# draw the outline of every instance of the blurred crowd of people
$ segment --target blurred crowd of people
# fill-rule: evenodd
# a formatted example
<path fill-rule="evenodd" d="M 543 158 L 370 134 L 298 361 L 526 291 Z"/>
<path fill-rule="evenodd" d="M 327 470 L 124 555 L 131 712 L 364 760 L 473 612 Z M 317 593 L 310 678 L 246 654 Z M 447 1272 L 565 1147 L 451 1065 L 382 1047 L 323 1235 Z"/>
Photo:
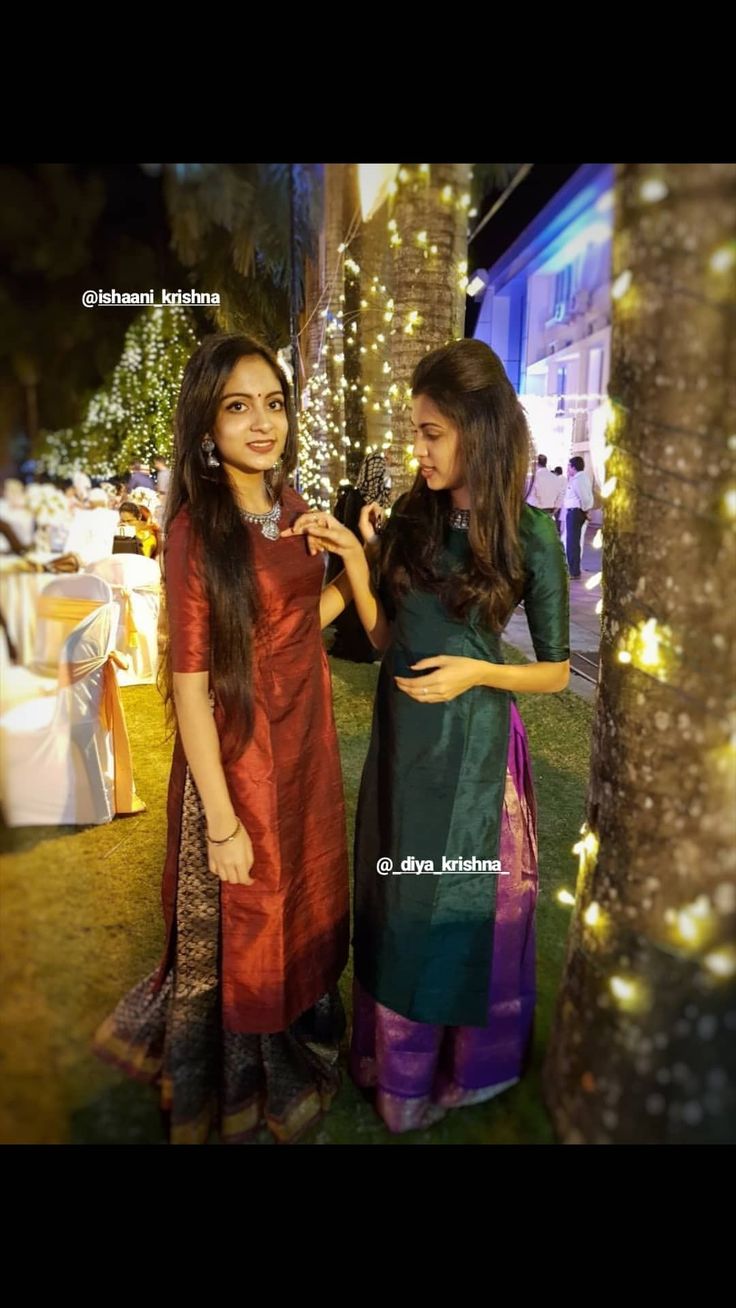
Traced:
<path fill-rule="evenodd" d="M 106 480 L 94 479 L 84 471 L 77 471 L 72 478 L 50 478 L 41 465 L 23 465 L 23 477 L 5 477 L 0 495 L 0 553 L 24 556 L 28 561 L 51 571 L 75 571 L 115 552 L 134 552 L 156 559 L 159 555 L 170 472 L 166 460 L 157 458 L 152 469 L 139 461 L 132 464 L 127 477 L 114 476 Z"/>

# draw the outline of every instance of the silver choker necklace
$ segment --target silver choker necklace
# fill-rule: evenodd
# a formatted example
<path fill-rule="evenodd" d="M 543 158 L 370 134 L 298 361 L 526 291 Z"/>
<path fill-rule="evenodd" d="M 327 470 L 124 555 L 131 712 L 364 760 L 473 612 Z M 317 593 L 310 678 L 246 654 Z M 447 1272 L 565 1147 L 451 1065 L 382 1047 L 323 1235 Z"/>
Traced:
<path fill-rule="evenodd" d="M 453 509 L 449 515 L 449 524 L 451 528 L 469 531 L 470 521 L 470 509 Z"/>
<path fill-rule="evenodd" d="M 242 520 L 260 526 L 262 535 L 268 539 L 275 540 L 279 538 L 280 533 L 279 524 L 282 510 L 281 505 L 277 500 L 272 506 L 270 510 L 262 514 L 257 514 L 241 509 L 239 511 Z"/>

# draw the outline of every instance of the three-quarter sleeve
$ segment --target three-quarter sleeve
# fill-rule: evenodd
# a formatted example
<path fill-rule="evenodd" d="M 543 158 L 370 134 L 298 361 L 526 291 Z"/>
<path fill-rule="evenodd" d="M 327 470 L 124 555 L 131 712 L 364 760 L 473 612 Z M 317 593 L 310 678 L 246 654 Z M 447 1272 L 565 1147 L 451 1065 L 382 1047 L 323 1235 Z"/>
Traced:
<path fill-rule="evenodd" d="M 569 659 L 569 582 L 563 549 L 554 521 L 547 513 L 526 506 L 522 513 L 521 534 L 526 574 L 523 602 L 529 630 L 537 659 L 543 662 L 563 662 Z"/>
<path fill-rule="evenodd" d="M 382 568 L 389 546 L 399 529 L 402 511 L 409 497 L 406 491 L 397 498 L 379 536 L 379 544 L 372 575 L 379 599 L 389 622 L 393 622 L 396 617 L 396 605 L 388 583 L 382 572 Z"/>
<path fill-rule="evenodd" d="M 187 673 L 207 671 L 210 666 L 210 625 L 209 604 L 199 570 L 201 559 L 201 546 L 192 528 L 188 513 L 181 512 L 170 525 L 166 540 L 164 570 L 172 673 Z"/>

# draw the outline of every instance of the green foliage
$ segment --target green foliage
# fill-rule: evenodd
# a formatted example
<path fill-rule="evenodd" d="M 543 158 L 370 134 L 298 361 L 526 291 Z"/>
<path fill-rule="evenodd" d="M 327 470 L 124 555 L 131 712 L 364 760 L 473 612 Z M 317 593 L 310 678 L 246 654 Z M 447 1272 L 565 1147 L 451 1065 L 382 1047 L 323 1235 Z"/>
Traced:
<path fill-rule="evenodd" d="M 164 190 L 171 227 L 173 248 L 184 265 L 190 268 L 198 289 L 221 294 L 221 306 L 211 312 L 219 329 L 243 331 L 258 335 L 274 348 L 288 344 L 291 282 L 291 231 L 290 168 L 294 173 L 294 243 L 298 271 L 296 312 L 301 309 L 304 262 L 315 255 L 321 217 L 321 192 L 319 168 L 313 165 L 263 164 L 177 164 L 164 166 Z"/>
<path fill-rule="evenodd" d="M 471 200 L 471 208 L 480 209 L 486 196 L 492 192 L 502 192 L 509 184 L 523 164 L 502 164 L 474 163 L 472 167 Z"/>

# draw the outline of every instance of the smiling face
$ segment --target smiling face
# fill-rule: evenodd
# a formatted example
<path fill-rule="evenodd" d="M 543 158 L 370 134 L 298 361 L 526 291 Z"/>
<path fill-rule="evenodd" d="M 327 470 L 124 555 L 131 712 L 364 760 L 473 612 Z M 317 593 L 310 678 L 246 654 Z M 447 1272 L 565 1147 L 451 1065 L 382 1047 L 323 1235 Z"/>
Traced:
<path fill-rule="evenodd" d="M 225 382 L 211 436 L 223 465 L 245 474 L 260 474 L 273 467 L 283 452 L 288 434 L 288 421 L 285 402 L 279 379 L 265 359 L 258 355 L 248 355 L 240 358 Z"/>
<path fill-rule="evenodd" d="M 417 395 L 412 402 L 412 425 L 414 432 L 414 455 L 419 463 L 421 473 L 431 491 L 464 489 L 465 483 L 459 427 L 446 418 L 427 395 Z"/>

